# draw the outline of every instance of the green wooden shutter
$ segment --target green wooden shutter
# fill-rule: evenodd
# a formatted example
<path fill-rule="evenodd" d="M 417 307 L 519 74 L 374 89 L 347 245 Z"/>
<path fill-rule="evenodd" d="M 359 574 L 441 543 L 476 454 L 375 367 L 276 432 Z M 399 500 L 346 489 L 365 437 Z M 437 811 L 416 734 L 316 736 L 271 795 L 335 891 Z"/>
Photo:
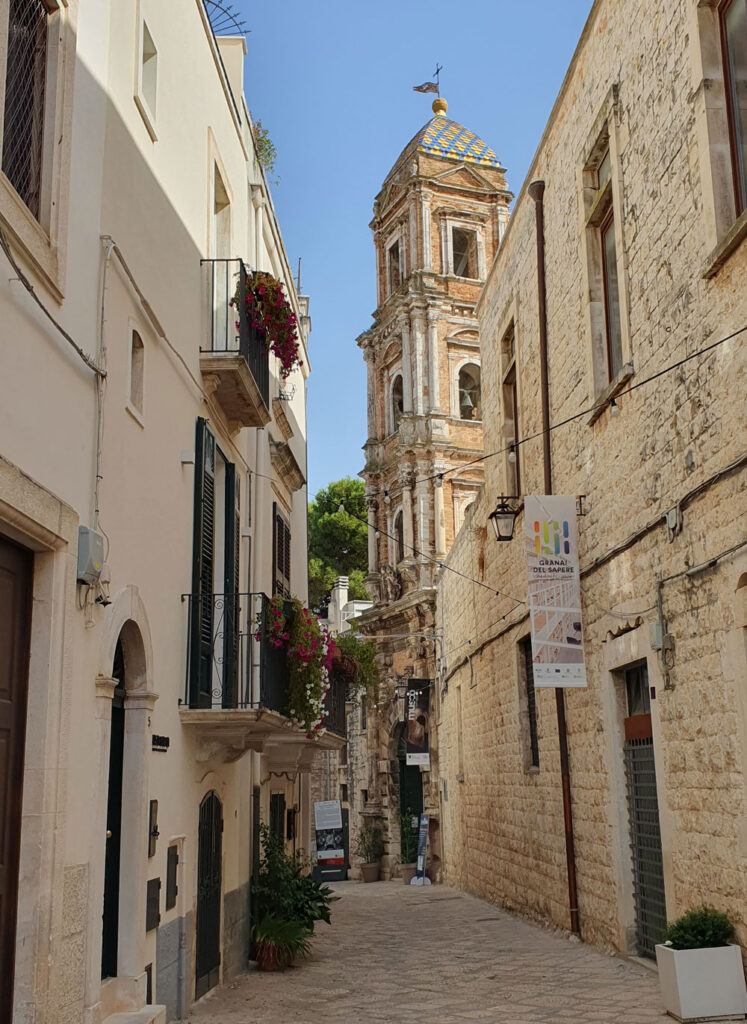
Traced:
<path fill-rule="evenodd" d="M 240 568 L 240 480 L 234 464 L 226 463 L 225 520 L 225 547 L 224 598 L 225 618 L 224 641 L 224 671 L 222 693 L 222 707 L 227 708 L 237 708 L 239 701 L 239 630 L 240 609 L 239 590 Z"/>
<path fill-rule="evenodd" d="M 198 417 L 196 428 L 194 511 L 190 662 L 189 707 L 206 708 L 211 706 L 213 622 L 213 578 L 215 515 L 215 439 L 204 418 Z"/>
<path fill-rule="evenodd" d="M 291 597 L 290 577 L 291 548 L 291 535 L 289 526 L 279 510 L 277 503 L 273 503 L 273 593 L 279 593 L 289 598 Z"/>

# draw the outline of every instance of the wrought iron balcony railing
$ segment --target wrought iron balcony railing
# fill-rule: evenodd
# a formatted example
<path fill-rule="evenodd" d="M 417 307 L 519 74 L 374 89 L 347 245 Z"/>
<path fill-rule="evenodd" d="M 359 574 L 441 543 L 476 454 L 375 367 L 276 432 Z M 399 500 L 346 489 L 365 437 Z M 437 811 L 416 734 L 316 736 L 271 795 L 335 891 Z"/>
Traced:
<path fill-rule="evenodd" d="M 276 648 L 265 639 L 270 598 L 263 593 L 182 595 L 188 606 L 188 643 L 187 672 L 184 704 L 191 709 L 269 709 L 284 715 L 288 714 L 289 672 L 286 647 Z M 345 714 L 346 684 L 333 678 L 327 697 L 327 730 L 341 736 L 346 735 Z M 291 603 L 286 601 L 285 610 L 288 617 L 291 613 Z"/>
<path fill-rule="evenodd" d="M 244 303 L 230 304 L 239 286 L 239 295 L 244 295 L 248 271 L 242 259 L 205 259 L 201 261 L 205 269 L 207 294 L 210 307 L 210 319 L 208 344 L 200 349 L 202 353 L 213 355 L 238 354 L 245 360 L 266 409 L 270 407 L 269 361 L 264 331 L 252 326 L 247 315 Z"/>

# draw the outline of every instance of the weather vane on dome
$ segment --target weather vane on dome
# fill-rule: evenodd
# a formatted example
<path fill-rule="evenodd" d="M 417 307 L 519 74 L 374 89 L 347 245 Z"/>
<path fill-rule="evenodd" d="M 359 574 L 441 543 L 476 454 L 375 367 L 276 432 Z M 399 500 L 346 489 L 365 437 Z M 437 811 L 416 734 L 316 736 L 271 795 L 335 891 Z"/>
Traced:
<path fill-rule="evenodd" d="M 443 66 L 437 63 L 434 75 L 435 81 L 429 81 L 421 84 L 421 85 L 413 87 L 413 90 L 421 93 L 436 93 L 440 98 L 440 87 L 439 76 Z"/>

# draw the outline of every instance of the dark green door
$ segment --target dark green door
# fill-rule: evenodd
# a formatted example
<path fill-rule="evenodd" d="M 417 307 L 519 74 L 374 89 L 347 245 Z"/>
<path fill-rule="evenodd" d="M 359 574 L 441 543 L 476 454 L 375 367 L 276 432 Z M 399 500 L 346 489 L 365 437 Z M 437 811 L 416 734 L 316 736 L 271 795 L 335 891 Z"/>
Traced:
<path fill-rule="evenodd" d="M 398 744 L 400 813 L 408 812 L 419 818 L 423 811 L 423 795 L 422 778 L 419 766 L 406 764 L 405 732 L 403 728 Z M 404 858 L 405 853 L 402 849 L 401 853 Z"/>

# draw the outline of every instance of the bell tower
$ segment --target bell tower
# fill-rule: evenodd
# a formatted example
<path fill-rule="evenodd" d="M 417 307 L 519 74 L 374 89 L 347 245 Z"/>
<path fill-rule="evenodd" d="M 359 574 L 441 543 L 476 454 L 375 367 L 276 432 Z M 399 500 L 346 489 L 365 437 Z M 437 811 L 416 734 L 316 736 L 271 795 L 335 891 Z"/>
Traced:
<path fill-rule="evenodd" d="M 388 680 L 376 717 L 376 734 L 370 725 L 368 735 L 371 770 L 387 761 L 396 765 L 398 728 L 403 702 L 395 697 L 395 678 L 409 675 L 435 681 L 437 644 L 427 637 L 434 635 L 433 609 L 438 562 L 448 551 L 483 480 L 482 469 L 469 463 L 482 453 L 482 403 L 476 303 L 508 220 L 511 194 L 506 188 L 505 171 L 493 150 L 473 132 L 447 117 L 447 102 L 440 97 L 433 102 L 433 116 L 401 152 L 375 200 L 372 227 L 376 252 L 377 304 L 372 327 L 357 338 L 367 365 L 367 434 L 364 471 L 369 527 L 368 588 L 375 606 L 360 619 L 361 631 L 376 638 Z M 437 758 L 432 735 L 431 771 L 422 774 L 425 809 L 438 816 L 437 771 Z M 399 807 L 397 778 L 379 777 L 374 791 L 383 808 Z M 394 812 L 389 831 L 392 857 L 398 857 L 399 814 Z"/>

